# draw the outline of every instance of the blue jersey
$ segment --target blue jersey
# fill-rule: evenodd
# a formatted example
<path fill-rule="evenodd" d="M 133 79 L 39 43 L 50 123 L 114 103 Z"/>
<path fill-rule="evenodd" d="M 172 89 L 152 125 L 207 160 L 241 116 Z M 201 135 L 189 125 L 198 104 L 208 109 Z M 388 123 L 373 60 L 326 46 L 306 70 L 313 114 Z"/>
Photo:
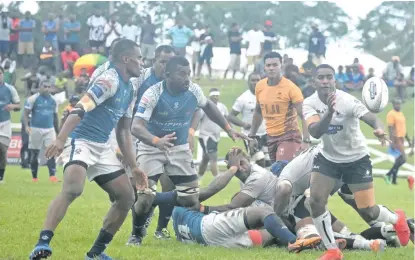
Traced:
<path fill-rule="evenodd" d="M 198 107 L 205 107 L 207 103 L 207 100 L 199 86 L 191 82 L 188 90 L 176 96 L 172 96 L 167 90 L 165 80 L 148 89 L 141 98 L 135 117 L 138 117 L 147 121 L 147 128 L 150 133 L 161 138 L 175 131 L 176 135 L 175 145 L 181 145 L 187 143 L 188 132 L 193 114 Z"/>
<path fill-rule="evenodd" d="M 196 211 L 181 207 L 174 207 L 172 214 L 172 218 L 174 230 L 177 238 L 180 242 L 187 243 L 195 243 L 207 245 L 205 241 L 202 234 L 202 222 L 204 214 Z"/>
<path fill-rule="evenodd" d="M 31 110 L 31 116 L 32 114 L 31 123 L 31 127 L 38 128 L 46 129 L 53 128 L 54 126 L 55 115 L 58 111 L 58 106 L 56 102 L 52 96 L 48 94 L 49 95 L 41 95 L 40 93 L 36 93 L 28 98 L 25 103 L 25 109 Z"/>
<path fill-rule="evenodd" d="M 13 86 L 6 83 L 2 84 L 4 85 L 0 85 L 0 122 L 10 121 L 10 112 L 9 112 L 5 110 L 4 109 L 5 106 L 11 104 L 18 104 L 20 101 L 18 94 L 16 90 Z"/>
<path fill-rule="evenodd" d="M 157 78 L 153 69 L 152 68 L 148 68 L 143 71 L 141 75 L 138 79 L 138 85 L 139 87 L 137 93 L 137 101 L 135 105 L 134 111 L 137 111 L 139 103 L 142 97 L 147 90 L 152 86 L 162 81 L 162 79 Z"/>
<path fill-rule="evenodd" d="M 111 62 L 106 69 L 102 70 L 101 74 L 95 77 L 91 82 L 87 92 L 92 98 L 97 106 L 94 109 L 86 113 L 80 123 L 71 134 L 71 138 L 82 139 L 98 143 L 106 143 L 108 140 L 111 132 L 118 122 L 120 118 L 124 116 L 130 118 L 132 117 L 132 110 L 135 102 L 134 98 L 136 93 L 136 88 L 131 81 L 125 82 L 121 77 Z"/>

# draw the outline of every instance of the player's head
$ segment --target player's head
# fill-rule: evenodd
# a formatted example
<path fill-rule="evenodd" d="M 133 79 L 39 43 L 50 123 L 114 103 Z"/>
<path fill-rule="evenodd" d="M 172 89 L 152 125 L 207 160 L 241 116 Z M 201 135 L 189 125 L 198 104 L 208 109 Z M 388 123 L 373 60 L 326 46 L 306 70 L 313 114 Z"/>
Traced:
<path fill-rule="evenodd" d="M 401 109 L 402 100 L 398 98 L 396 98 L 392 101 L 394 110 L 398 111 L 402 110 Z"/>
<path fill-rule="evenodd" d="M 264 70 L 268 78 L 273 79 L 278 79 L 282 76 L 281 69 L 282 59 L 281 55 L 277 52 L 270 52 L 264 55 Z"/>
<path fill-rule="evenodd" d="M 50 80 L 44 80 L 39 83 L 39 93 L 42 95 L 47 96 L 45 95 L 50 95 L 52 86 Z"/>
<path fill-rule="evenodd" d="M 209 99 L 216 104 L 219 102 L 220 93 L 219 89 L 215 88 L 211 88 L 209 92 Z"/>
<path fill-rule="evenodd" d="M 190 82 L 189 75 L 190 77 L 190 65 L 188 61 L 185 57 L 179 56 L 174 56 L 166 63 L 166 80 L 168 85 L 175 91 L 184 92 L 188 90 Z"/>
<path fill-rule="evenodd" d="M 230 149 L 226 155 L 225 157 L 225 161 L 229 163 L 231 154 L 232 152 L 233 154 L 235 150 L 237 152 L 236 153 L 239 158 L 240 162 L 237 173 L 234 175 L 242 181 L 246 180 L 251 173 L 251 165 L 250 160 L 248 156 L 242 149 L 235 147 L 234 148 Z M 230 167 L 228 163 L 227 169 L 231 168 Z"/>
<path fill-rule="evenodd" d="M 69 102 L 73 108 L 79 101 L 80 99 L 81 98 L 77 95 L 72 95 L 69 100 Z"/>
<path fill-rule="evenodd" d="M 248 76 L 248 83 L 249 89 L 254 95 L 255 93 L 255 89 L 256 85 L 261 79 L 261 75 L 257 73 L 254 72 L 252 73 Z"/>
<path fill-rule="evenodd" d="M 174 52 L 174 48 L 169 45 L 161 45 L 156 48 L 155 53 L 155 59 L 153 64 L 153 68 L 155 73 L 158 78 L 165 78 L 165 70 L 167 62 L 175 55 Z"/>
<path fill-rule="evenodd" d="M 112 57 L 112 54 L 114 45 L 122 39 L 124 38 L 118 38 L 114 40 L 113 41 L 110 46 L 109 51 L 109 58 L 111 61 Z M 96 47 L 92 47 L 95 48 L 96 50 Z M 98 50 L 95 51 L 98 52 Z"/>
<path fill-rule="evenodd" d="M 142 65 L 142 56 L 141 51 L 138 45 L 134 41 L 127 39 L 122 39 L 115 43 L 112 49 L 112 61 L 117 64 L 123 69 L 125 69 L 126 74 L 131 77 L 136 77 L 140 76 Z"/>
<path fill-rule="evenodd" d="M 315 87 L 320 97 L 327 97 L 329 93 L 335 91 L 336 87 L 335 75 L 335 71 L 334 68 L 327 64 L 322 64 L 316 67 L 314 79 L 315 85 Z"/>

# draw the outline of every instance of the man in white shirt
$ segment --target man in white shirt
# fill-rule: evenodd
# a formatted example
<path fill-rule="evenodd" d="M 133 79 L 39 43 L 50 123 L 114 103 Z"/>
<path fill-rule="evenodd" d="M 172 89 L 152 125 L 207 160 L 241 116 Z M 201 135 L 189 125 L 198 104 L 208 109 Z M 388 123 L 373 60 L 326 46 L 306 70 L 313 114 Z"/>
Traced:
<path fill-rule="evenodd" d="M 265 38 L 264 34 L 260 29 L 260 25 L 255 25 L 257 26 L 249 31 L 248 31 L 244 38 L 244 40 L 248 42 L 248 47 L 246 51 L 247 62 L 246 69 L 247 70 L 249 65 L 255 65 L 260 58 L 263 51 L 263 44 L 265 40 Z"/>
<path fill-rule="evenodd" d="M 139 31 L 137 26 L 133 24 L 133 19 L 130 17 L 125 25 L 123 26 L 122 31 L 122 38 L 124 38 L 137 42 Z"/>
<path fill-rule="evenodd" d="M 191 42 L 191 46 L 193 51 L 192 58 L 192 70 L 194 77 L 196 74 L 196 66 L 199 60 L 200 56 L 201 46 L 200 41 L 200 37 L 205 31 L 202 27 L 200 23 L 199 23 L 197 27 L 193 31 L 193 41 Z"/>
<path fill-rule="evenodd" d="M 217 157 L 218 143 L 220 138 L 220 134 L 221 128 L 215 123 L 201 110 L 202 115 L 200 121 L 200 130 L 199 141 L 202 147 L 203 151 L 203 156 L 202 161 L 199 167 L 199 176 L 203 176 L 206 170 L 208 163 L 210 163 L 211 172 L 214 177 L 218 174 L 217 163 Z M 228 115 L 228 111 L 225 105 L 219 102 L 220 91 L 216 88 L 212 88 L 210 91 L 209 98 L 212 102 L 216 104 L 219 110 L 226 119 Z"/>
<path fill-rule="evenodd" d="M 249 135 L 252 121 L 256 105 L 255 89 L 257 82 L 261 80 L 261 75 L 255 73 L 251 73 L 248 77 L 248 87 L 250 88 L 240 95 L 236 100 L 228 117 L 229 122 L 242 128 L 241 132 L 245 134 L 245 135 Z M 259 128 L 257 132 L 258 150 L 253 150 L 249 149 L 248 141 L 244 142 L 245 146 L 251 157 L 257 164 L 263 167 L 268 166 L 266 161 L 270 162 L 268 153 L 267 144 L 267 140 L 265 126 L 265 121 L 263 121 Z M 241 113 L 242 119 L 239 119 L 237 116 Z"/>
<path fill-rule="evenodd" d="M 106 37 L 105 47 L 106 47 L 108 54 L 112 43 L 115 39 L 120 38 L 122 33 L 122 28 L 121 24 L 117 21 L 118 19 L 119 18 L 115 15 L 111 15 L 110 21 L 106 24 L 104 29 L 104 33 Z"/>
<path fill-rule="evenodd" d="M 100 9 L 96 8 L 95 10 L 94 8 L 95 14 L 88 18 L 87 23 L 90 29 L 89 30 L 89 43 L 91 48 L 97 48 L 104 45 L 105 36 L 104 32 L 104 28 L 107 22 L 105 18 L 102 15 L 102 13 Z"/>
<path fill-rule="evenodd" d="M 311 136 L 322 141 L 322 148 L 315 158 L 310 183 L 310 204 L 313 221 L 328 251 L 320 259 L 340 260 L 344 257 L 335 242 L 331 222 L 331 216 L 326 207 L 329 195 L 338 180 L 342 180 L 352 192 L 360 215 L 366 222 L 371 223 L 383 222 L 393 224 L 397 235 L 402 245 L 407 245 L 410 235 L 410 231 L 403 211 L 397 209 L 395 213 L 383 206 L 376 204 L 374 190 L 372 174 L 372 167 L 365 137 L 360 129 L 360 119 L 374 129 L 373 133 L 384 146 L 387 140 L 382 122 L 373 114 L 357 99 L 351 95 L 340 90 L 336 90 L 335 71 L 330 65 L 322 64 L 316 68 L 315 79 L 316 92 L 311 96 L 305 99 L 303 105 L 303 113 Z"/>

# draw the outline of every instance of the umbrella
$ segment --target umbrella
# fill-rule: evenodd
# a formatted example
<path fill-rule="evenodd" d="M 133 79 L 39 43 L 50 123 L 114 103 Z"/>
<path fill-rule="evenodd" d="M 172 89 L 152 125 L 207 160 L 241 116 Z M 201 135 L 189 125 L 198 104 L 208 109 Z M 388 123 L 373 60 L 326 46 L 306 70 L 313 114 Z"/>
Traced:
<path fill-rule="evenodd" d="M 98 54 L 86 54 L 81 57 L 77 60 L 76 61 L 73 68 L 73 75 L 77 77 L 81 75 L 81 69 L 85 68 L 87 71 L 87 75 L 91 76 L 95 69 L 104 63 L 108 60 L 105 56 Z"/>

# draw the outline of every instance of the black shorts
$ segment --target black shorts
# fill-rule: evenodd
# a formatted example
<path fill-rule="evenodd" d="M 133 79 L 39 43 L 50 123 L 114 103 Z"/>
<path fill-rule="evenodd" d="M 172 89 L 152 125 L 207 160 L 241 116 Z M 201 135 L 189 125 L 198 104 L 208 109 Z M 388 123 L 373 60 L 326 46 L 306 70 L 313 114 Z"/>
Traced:
<path fill-rule="evenodd" d="M 266 134 L 264 135 L 255 137 L 258 143 L 258 150 L 260 151 L 264 151 L 264 148 L 267 148 L 267 136 Z M 246 151 L 248 152 L 251 157 L 253 155 L 257 152 L 255 151 L 250 151 L 249 146 L 249 142 L 247 140 L 243 140 L 245 147 Z"/>
<path fill-rule="evenodd" d="M 360 159 L 356 161 L 348 163 L 335 163 L 328 160 L 323 156 L 319 153 L 314 160 L 313 172 L 317 172 L 330 177 L 341 181 L 346 184 L 356 184 L 373 182 L 372 170 L 372 166 L 369 154 Z"/>
<path fill-rule="evenodd" d="M 99 48 L 97 47 L 104 46 L 104 43 L 106 42 L 102 41 L 89 40 L 89 43 L 91 48 L 94 47 Z"/>
<path fill-rule="evenodd" d="M 199 138 L 199 141 L 202 148 L 204 154 L 209 154 L 216 153 L 218 150 L 218 143 L 213 140 L 214 139 L 208 138 L 206 142 L 201 138 Z"/>
<path fill-rule="evenodd" d="M 201 65 L 205 63 L 206 61 L 206 64 L 210 65 L 211 64 L 212 56 L 211 56 L 207 54 L 204 54 L 199 57 L 199 61 L 198 61 Z"/>

